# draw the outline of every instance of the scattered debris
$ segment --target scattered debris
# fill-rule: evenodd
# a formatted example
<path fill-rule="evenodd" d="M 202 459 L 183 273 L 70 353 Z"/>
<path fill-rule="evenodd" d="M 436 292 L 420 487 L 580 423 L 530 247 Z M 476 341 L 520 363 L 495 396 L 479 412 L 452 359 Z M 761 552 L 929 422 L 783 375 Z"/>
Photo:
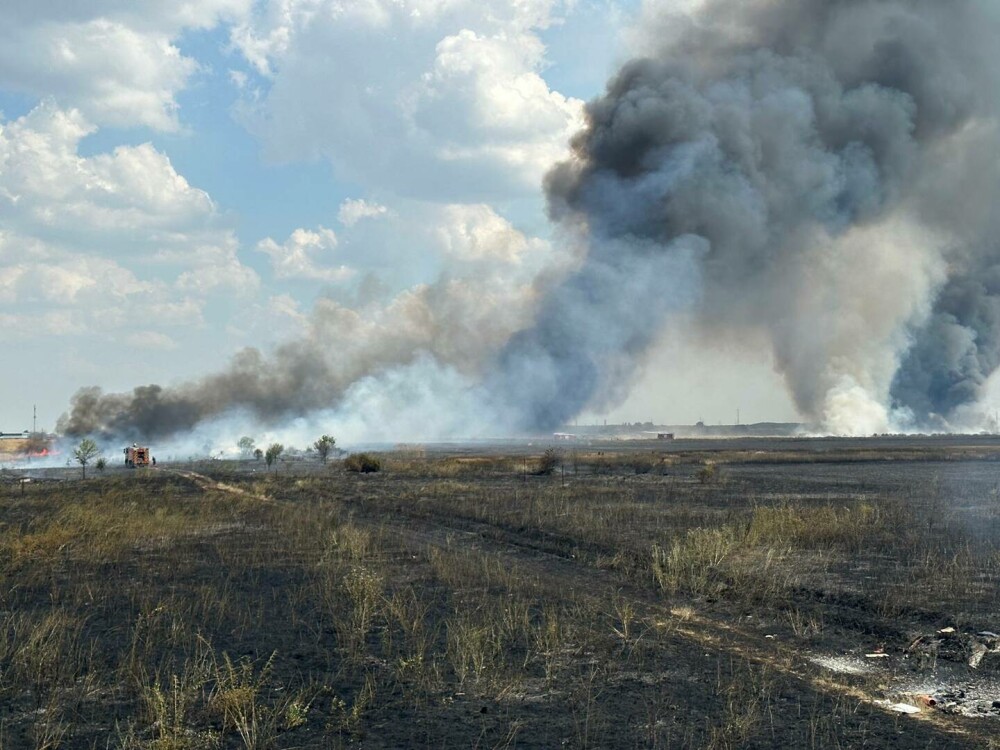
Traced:
<path fill-rule="evenodd" d="M 895 692 L 895 697 L 905 697 L 920 705 L 942 712 L 967 716 L 1000 716 L 1000 680 L 996 677 L 1000 669 L 1000 638 L 994 631 L 963 632 L 955 627 L 948 627 L 914 637 L 904 651 L 904 659 L 912 659 L 911 667 L 923 676 Z"/>
<path fill-rule="evenodd" d="M 993 699 L 998 686 L 994 684 L 973 683 L 966 684 L 966 689 L 947 689 L 943 687 L 928 694 L 916 693 L 901 693 L 901 695 L 912 699 L 914 703 L 946 713 L 967 716 L 1000 716 L 1000 700 Z"/>
<path fill-rule="evenodd" d="M 838 654 L 813 654 L 808 656 L 810 661 L 820 667 L 846 675 L 881 674 L 887 681 L 883 699 L 876 702 L 888 710 L 906 714 L 933 711 L 971 717 L 1000 718 L 1000 636 L 989 630 L 963 632 L 958 628 L 946 627 L 915 636 L 903 650 L 902 659 L 892 659 L 893 654 L 880 647 L 868 652 Z"/>
<path fill-rule="evenodd" d="M 1000 666 L 1000 637 L 991 631 L 981 631 L 977 633 L 961 633 L 953 627 L 947 627 L 937 631 L 935 635 L 920 635 L 913 639 L 905 650 L 905 654 L 916 656 L 921 664 L 932 663 L 939 659 L 955 662 L 964 662 L 974 669 L 980 668 L 985 660 L 993 664 L 995 668 Z"/>
<path fill-rule="evenodd" d="M 901 713 L 908 714 L 913 714 L 920 713 L 920 708 L 911 704 L 905 703 L 892 703 L 888 701 L 881 701 L 880 703 L 885 706 L 890 710 Z"/>
<path fill-rule="evenodd" d="M 968 659 L 969 666 L 974 669 L 978 668 L 983 659 L 989 651 L 986 645 L 980 642 L 973 642 L 970 647 L 972 652 Z"/>

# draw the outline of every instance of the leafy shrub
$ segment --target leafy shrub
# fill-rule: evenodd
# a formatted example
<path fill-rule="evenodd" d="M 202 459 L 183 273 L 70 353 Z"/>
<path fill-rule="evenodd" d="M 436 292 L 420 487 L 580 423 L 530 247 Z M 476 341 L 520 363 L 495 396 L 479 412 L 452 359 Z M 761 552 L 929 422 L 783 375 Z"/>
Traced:
<path fill-rule="evenodd" d="M 357 473 L 370 473 L 379 472 L 382 467 L 381 459 L 376 456 L 366 453 L 357 453 L 351 455 L 344 460 L 344 467 L 349 471 Z"/>

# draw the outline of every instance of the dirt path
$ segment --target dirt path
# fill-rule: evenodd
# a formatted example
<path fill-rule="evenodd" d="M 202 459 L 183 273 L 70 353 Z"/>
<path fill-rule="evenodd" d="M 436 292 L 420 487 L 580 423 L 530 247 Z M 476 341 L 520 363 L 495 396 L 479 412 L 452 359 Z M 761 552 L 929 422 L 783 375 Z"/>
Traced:
<path fill-rule="evenodd" d="M 216 491 L 246 497 L 252 497 L 260 499 L 271 499 L 263 495 L 250 494 L 245 488 L 215 480 L 207 476 L 193 471 L 174 468 L 151 467 L 151 470 L 178 475 L 191 481 L 202 491 Z"/>

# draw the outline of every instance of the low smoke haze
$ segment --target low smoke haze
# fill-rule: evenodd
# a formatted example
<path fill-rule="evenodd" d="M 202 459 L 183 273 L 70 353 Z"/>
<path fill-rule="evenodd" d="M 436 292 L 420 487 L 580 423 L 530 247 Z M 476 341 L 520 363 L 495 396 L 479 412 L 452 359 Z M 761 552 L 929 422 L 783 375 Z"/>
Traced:
<path fill-rule="evenodd" d="M 0 58 L 0 322 L 20 361 L 6 373 L 0 429 L 23 429 L 34 401 L 62 435 L 170 442 L 182 451 L 231 445 L 241 433 L 282 436 L 291 444 L 328 430 L 354 443 L 546 433 L 580 420 L 736 421 L 800 421 L 827 434 L 993 429 L 1000 358 L 1000 235 L 996 225 L 1000 17 L 986 0 L 708 0 L 696 3 L 490 2 L 256 3 L 218 0 L 189 15 L 151 2 L 147 18 L 95 5 L 91 19 L 57 7 L 0 15 L 9 35 L 52 49 L 58 36 L 93 54 L 58 67 L 32 46 Z M 127 52 L 149 67 L 142 76 L 119 63 Z M 107 74 L 116 95 L 86 83 Z M 573 40 L 603 40 L 584 55 Z M 142 56 L 160 42 L 171 54 Z"/>

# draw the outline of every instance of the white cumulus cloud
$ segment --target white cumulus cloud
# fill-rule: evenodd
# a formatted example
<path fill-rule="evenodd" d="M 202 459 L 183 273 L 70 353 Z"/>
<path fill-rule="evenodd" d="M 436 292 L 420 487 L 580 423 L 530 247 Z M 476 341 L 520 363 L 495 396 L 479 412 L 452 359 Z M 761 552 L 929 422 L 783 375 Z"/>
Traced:
<path fill-rule="evenodd" d="M 459 200 L 537 194 L 541 176 L 565 149 L 569 137 L 582 124 L 582 103 L 551 90 L 540 75 L 546 62 L 539 32 L 555 21 L 564 2 L 541 0 L 511 3 L 499 0 L 370 0 L 348 3 L 337 0 L 271 0 L 262 4 L 251 22 L 234 30 L 233 43 L 267 81 L 265 90 L 244 99 L 241 118 L 262 141 L 270 157 L 279 160 L 327 158 L 342 175 L 367 186 L 428 199 Z"/>
<path fill-rule="evenodd" d="M 42 97 L 55 97 L 62 106 L 77 107 L 96 123 L 123 126 L 143 125 L 162 130 L 178 129 L 176 96 L 200 67 L 194 59 L 183 55 L 175 42 L 186 29 L 208 29 L 223 21 L 239 22 L 248 12 L 252 0 L 205 0 L 196 3 L 155 0 L 139 3 L 125 3 L 118 0 L 90 0 L 82 2 L 58 1 L 41 3 L 10 2 L 0 4 L 0 87 Z"/>
<path fill-rule="evenodd" d="M 0 124 L 0 306 L 12 306 L 6 315 L 54 322 L 37 328 L 38 333 L 76 331 L 110 333 L 117 328 L 133 326 L 136 319 L 149 320 L 151 325 L 180 325 L 202 322 L 202 311 L 209 295 L 221 290 L 242 295 L 257 290 L 260 278 L 240 261 L 234 231 L 222 221 L 207 193 L 190 185 L 174 168 L 167 156 L 149 144 L 119 147 L 110 152 L 81 156 L 80 142 L 95 126 L 77 109 L 61 109 L 51 98 L 16 120 Z"/>
<path fill-rule="evenodd" d="M 457 204 L 444 207 L 437 232 L 441 246 L 448 257 L 462 261 L 495 261 L 518 264 L 527 253 L 544 254 L 550 250 L 549 243 L 537 238 L 529 238 L 486 204 L 467 205 Z"/>
<path fill-rule="evenodd" d="M 191 186 L 174 169 L 167 157 L 148 144 L 118 147 L 112 152 L 83 158 L 78 151 L 81 140 L 96 129 L 79 110 L 59 108 L 52 100 L 46 100 L 28 114 L 11 122 L 0 124 L 0 216 L 21 227 L 70 228 L 77 232 L 122 231 L 164 228 L 175 230 L 201 225 L 214 214 L 214 206 L 206 193 Z"/>
<path fill-rule="evenodd" d="M 339 243 L 333 231 L 320 226 L 315 232 L 301 228 L 294 230 L 285 243 L 279 244 L 271 238 L 267 238 L 258 243 L 257 249 L 269 257 L 276 277 L 280 279 L 302 279 L 324 281 L 341 281 L 353 275 L 353 270 L 343 265 L 331 265 L 329 261 Z"/>
<path fill-rule="evenodd" d="M 373 202 L 369 202 L 362 199 L 347 199 L 340 205 L 338 213 L 338 219 L 340 223 L 348 227 L 352 227 L 361 220 L 386 216 L 388 212 L 387 207 Z"/>

